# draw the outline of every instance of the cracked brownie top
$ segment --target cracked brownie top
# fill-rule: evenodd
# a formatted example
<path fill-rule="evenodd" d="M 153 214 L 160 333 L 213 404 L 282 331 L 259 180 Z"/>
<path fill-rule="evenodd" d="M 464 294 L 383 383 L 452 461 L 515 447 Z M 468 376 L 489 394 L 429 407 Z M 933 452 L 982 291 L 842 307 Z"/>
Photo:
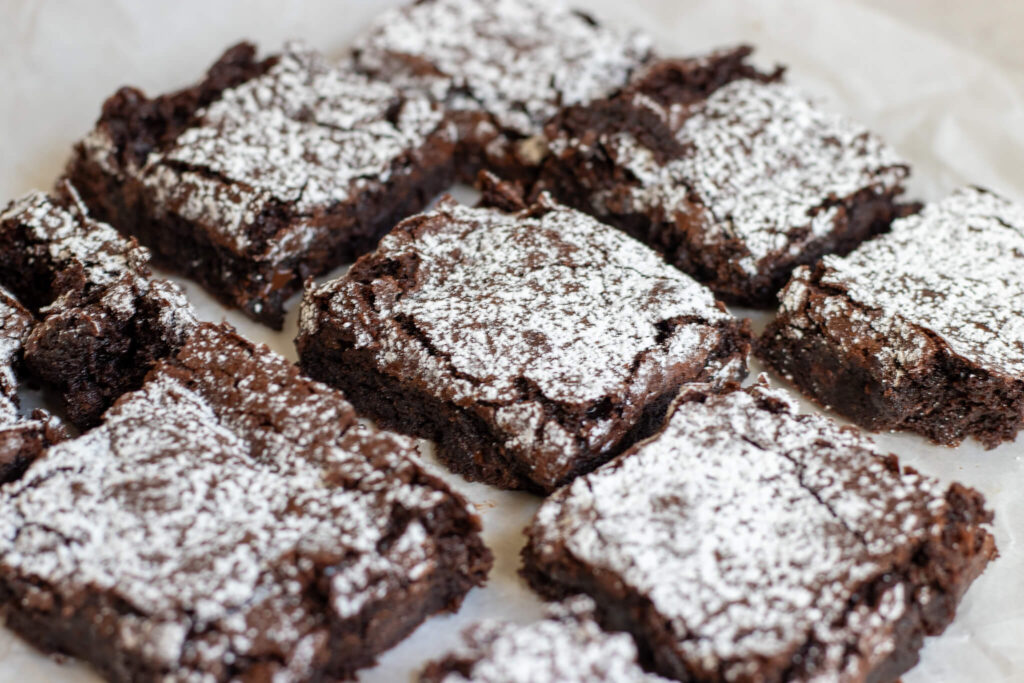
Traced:
<path fill-rule="evenodd" d="M 410 389 L 474 412 L 489 425 L 499 444 L 532 469 L 534 477 L 550 486 L 578 464 L 579 457 L 607 450 L 656 398 L 697 375 L 722 382 L 745 374 L 745 357 L 738 352 L 716 356 L 724 338 L 735 333 L 738 324 L 703 286 L 663 262 L 656 253 L 622 233 L 576 211 L 547 202 L 509 212 L 490 207 L 470 208 L 446 199 L 430 212 L 404 221 L 382 240 L 377 251 L 360 259 L 345 277 L 311 289 L 304 300 L 300 337 L 316 337 L 322 327 L 332 327 L 355 348 L 370 353 L 377 371 L 405 382 Z"/>
<path fill-rule="evenodd" d="M 603 27 L 586 14 L 568 8 L 559 0 L 427 0 L 385 13 L 355 45 L 356 61 L 361 69 L 394 82 L 419 88 L 456 110 L 482 110 L 490 116 L 496 126 L 526 137 L 542 134 L 544 124 L 563 107 L 605 96 L 624 85 L 630 75 L 650 54 L 650 39 L 636 32 L 625 33 Z"/>
<path fill-rule="evenodd" d="M 948 545 L 945 523 L 962 519 L 970 526 L 989 519 L 988 512 L 975 519 L 958 507 L 952 488 L 908 470 L 901 471 L 895 457 L 878 455 L 859 434 L 818 415 L 797 415 L 787 395 L 762 386 L 680 403 L 660 435 L 558 492 L 541 506 L 529 531 L 533 566 L 542 568 L 568 561 L 581 565 L 587 575 L 611 582 L 613 596 L 624 589 L 646 600 L 670 642 L 649 645 L 673 651 L 690 675 L 702 679 L 714 672 L 728 680 L 776 679 L 772 667 L 797 666 L 810 679 L 816 671 L 854 671 L 865 663 L 859 657 L 882 659 L 892 653 L 902 635 L 895 626 L 914 605 L 928 605 L 936 596 L 926 579 L 935 571 L 954 585 L 960 579 L 956 572 L 934 568 L 943 553 L 961 553 L 968 563 L 976 549 L 966 535 Z M 920 549 L 930 542 L 945 549 L 932 555 Z M 983 562 L 994 555 L 990 539 Z M 604 602 L 607 615 L 618 607 Z M 655 653 L 662 665 L 670 659 Z"/>

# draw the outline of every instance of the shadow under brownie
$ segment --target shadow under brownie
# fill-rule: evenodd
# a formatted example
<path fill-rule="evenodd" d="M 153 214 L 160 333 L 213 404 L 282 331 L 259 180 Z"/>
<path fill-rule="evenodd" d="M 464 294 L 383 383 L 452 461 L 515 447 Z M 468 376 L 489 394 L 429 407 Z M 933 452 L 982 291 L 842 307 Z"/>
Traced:
<path fill-rule="evenodd" d="M 763 307 L 774 306 L 777 292 L 797 265 L 814 262 L 825 253 L 846 253 L 864 240 L 887 229 L 893 219 L 917 207 L 898 203 L 909 166 L 889 147 L 863 127 L 824 109 L 782 81 L 782 70 L 761 72 L 747 62 L 750 47 L 739 47 L 689 59 L 656 60 L 639 72 L 621 94 L 565 110 L 548 127 L 551 152 L 541 172 L 537 188 L 626 231 L 664 254 L 668 261 L 707 285 L 727 303 Z"/>
<path fill-rule="evenodd" d="M 546 152 L 542 128 L 565 106 L 584 103 L 611 94 L 625 85 L 631 73 L 651 56 L 650 38 L 635 31 L 622 31 L 603 25 L 585 12 L 571 9 L 560 0 L 422 0 L 382 14 L 354 44 L 354 61 L 358 69 L 409 91 L 427 93 L 450 113 L 459 130 L 459 169 L 462 179 L 471 183 L 481 167 L 509 178 L 525 179 L 534 176 Z"/>
<path fill-rule="evenodd" d="M 121 237 L 113 228 L 90 217 L 71 185 L 62 182 L 53 196 L 36 191 L 13 201 L 0 213 L 0 284 L 7 286 L 39 319 L 24 342 L 24 363 L 29 374 L 57 394 L 68 419 L 82 429 L 96 425 L 104 409 L 126 391 L 139 387 L 146 372 L 160 359 L 174 353 L 196 325 L 194 313 L 178 285 L 150 276 L 148 251 L 130 238 Z"/>
<path fill-rule="evenodd" d="M 105 415 L 103 424 L 81 437 L 52 448 L 19 481 L 0 489 L 0 590 L 7 625 L 41 649 L 82 657 L 112 681 L 215 680 L 319 680 L 352 676 L 435 612 L 456 609 L 468 589 L 483 582 L 492 559 L 479 536 L 479 522 L 462 497 L 416 465 L 412 440 L 360 426 L 351 407 L 337 391 L 302 377 L 287 360 L 234 334 L 230 328 L 203 324 L 173 360 L 161 362 L 138 391 L 125 395 Z"/>
<path fill-rule="evenodd" d="M 656 253 L 615 229 L 547 200 L 525 207 L 513 188 L 489 179 L 483 206 L 472 208 L 444 198 L 434 210 L 405 220 L 384 238 L 376 251 L 361 258 L 344 277 L 306 290 L 297 341 L 301 367 L 312 376 L 342 388 L 359 410 L 387 427 L 437 441 L 439 455 L 456 473 L 502 487 L 548 492 L 605 461 L 655 429 L 679 388 L 689 382 L 723 382 L 744 377 L 749 346 L 749 325 L 730 316 L 705 288 L 663 262 Z"/>
<path fill-rule="evenodd" d="M 149 246 L 162 264 L 196 279 L 223 303 L 280 330 L 287 298 L 301 288 L 304 279 L 350 261 L 367 250 L 400 219 L 420 209 L 453 181 L 454 139 L 441 111 L 422 96 L 404 95 L 384 82 L 373 82 L 299 44 L 290 42 L 281 53 L 259 60 L 254 46 L 242 43 L 228 50 L 196 86 L 150 99 L 137 89 L 124 88 L 107 100 L 95 129 L 78 144 L 66 172 L 94 214 Z"/>
<path fill-rule="evenodd" d="M 892 232 L 865 244 L 845 258 L 827 257 L 814 268 L 799 268 L 781 295 L 781 311 L 759 341 L 759 355 L 809 396 L 867 428 L 875 430 L 905 429 L 920 433 L 937 443 L 953 446 L 971 435 L 990 448 L 1016 437 L 1024 418 L 1024 208 L 983 190 L 968 187 L 893 225 Z"/>
<path fill-rule="evenodd" d="M 892 681 L 916 663 L 923 636 L 939 634 L 952 620 L 961 595 L 997 553 L 988 527 L 992 517 L 979 493 L 958 484 L 946 485 L 900 466 L 896 457 L 877 454 L 862 436 L 819 415 L 797 415 L 787 395 L 760 385 L 715 396 L 695 388 L 682 396 L 661 433 L 554 494 L 543 503 L 527 532 L 523 573 L 534 588 L 549 599 L 582 592 L 594 598 L 604 627 L 634 633 L 645 663 L 663 675 L 683 680 L 775 681 L 798 680 Z"/>

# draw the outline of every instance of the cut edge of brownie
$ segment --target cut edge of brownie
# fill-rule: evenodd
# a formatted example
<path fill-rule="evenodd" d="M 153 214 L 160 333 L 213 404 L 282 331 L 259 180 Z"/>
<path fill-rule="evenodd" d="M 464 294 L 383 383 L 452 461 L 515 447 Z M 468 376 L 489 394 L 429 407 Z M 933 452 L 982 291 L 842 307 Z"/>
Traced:
<path fill-rule="evenodd" d="M 866 429 L 876 431 L 904 429 L 919 433 L 938 445 L 957 446 L 970 435 L 989 449 L 1014 439 L 1024 424 L 1024 380 L 985 368 L 954 352 L 947 342 L 933 332 L 907 321 L 907 330 L 926 345 L 932 369 L 926 374 L 902 373 L 897 387 L 890 386 L 878 350 L 898 341 L 870 323 L 884 317 L 881 312 L 852 301 L 841 288 L 829 286 L 819 281 L 825 267 L 821 263 L 813 268 L 799 268 L 780 296 L 783 306 L 755 344 L 755 354 L 797 388 L 827 410 L 835 410 Z M 820 309 L 826 298 L 844 297 L 851 313 L 842 320 L 845 330 L 828 330 Z M 853 339 L 861 342 L 845 351 Z M 842 332 L 850 338 L 839 338 Z"/>
<path fill-rule="evenodd" d="M 983 495 L 954 481 L 943 496 L 949 507 L 944 519 L 935 520 L 933 531 L 909 556 L 909 563 L 884 573 L 865 583 L 852 595 L 843 622 L 850 617 L 857 606 L 877 606 L 879 601 L 898 581 L 907 588 L 906 611 L 891 628 L 898 646 L 886 656 L 866 662 L 870 669 L 858 671 L 867 681 L 895 680 L 918 662 L 924 637 L 938 635 L 953 621 L 957 604 L 973 582 L 998 555 L 993 535 L 983 526 L 992 523 L 993 513 L 986 508 Z M 586 594 L 594 599 L 600 624 L 608 630 L 630 632 L 635 638 L 644 667 L 681 680 L 688 679 L 688 672 L 672 652 L 674 641 L 652 601 L 619 579 L 613 572 L 601 571 L 576 558 L 563 544 L 557 552 L 544 552 L 553 561 L 545 562 L 536 547 L 532 524 L 526 528 L 527 542 L 521 551 L 522 564 L 519 573 L 531 588 L 545 600 L 563 600 L 571 595 Z M 816 643 L 812 637 L 792 660 L 782 679 L 798 676 L 815 666 Z M 670 411 L 689 401 L 704 402 L 720 392 L 694 385 L 681 393 Z M 884 458 L 886 468 L 893 473 L 917 474 L 913 468 L 901 465 L 895 454 Z M 786 405 L 761 393 L 758 404 L 770 412 L 788 411 Z M 606 466 L 610 467 L 643 447 L 642 441 Z M 753 391 L 733 384 L 724 391 Z M 923 591 L 928 594 L 928 601 L 916 599 Z M 756 386 L 767 386 L 763 379 Z"/>
<path fill-rule="evenodd" d="M 547 126 L 548 139 L 568 138 L 579 142 L 564 147 L 546 160 L 533 193 L 547 191 L 570 206 L 598 216 L 662 253 L 666 260 L 711 288 L 720 299 L 729 304 L 769 309 L 777 303 L 777 292 L 785 285 L 795 267 L 814 263 L 827 253 L 847 254 L 867 239 L 887 231 L 893 221 L 918 211 L 922 204 L 899 199 L 905 189 L 900 183 L 888 188 L 865 187 L 846 197 L 825 197 L 819 209 L 839 209 L 831 229 L 793 254 L 784 249 L 773 252 L 770 267 L 760 267 L 753 274 L 740 269 L 734 261 L 748 253 L 740 238 L 713 249 L 699 240 L 701 216 L 710 209 L 699 201 L 692 187 L 687 190 L 699 215 L 692 217 L 693 226 L 678 223 L 686 217 L 662 215 L 655 211 L 640 212 L 606 201 L 603 211 L 596 212 L 590 197 L 598 188 L 614 195 L 638 181 L 628 170 L 619 167 L 601 143 L 601 135 L 629 131 L 663 164 L 685 150 L 663 116 L 642 103 L 649 100 L 663 107 L 673 105 L 692 106 L 736 80 L 750 80 L 767 84 L 782 82 L 784 67 L 764 72 L 746 62 L 754 50 L 748 45 L 714 51 L 702 57 L 657 60 L 637 75 L 623 91 L 596 103 L 568 108 Z"/>
<path fill-rule="evenodd" d="M 255 45 L 243 42 L 228 49 L 209 69 L 205 77 L 196 85 L 150 99 L 137 88 L 124 87 L 106 101 L 92 135 L 102 130 L 112 141 L 115 152 L 111 159 L 99 159 L 89 152 L 88 137 L 76 145 L 64 175 L 73 183 L 92 212 L 121 231 L 134 236 L 152 250 L 155 263 L 193 278 L 226 306 L 237 308 L 256 320 L 278 330 L 283 326 L 286 300 L 302 289 L 305 278 L 319 275 L 370 250 L 396 222 L 422 208 L 454 182 L 454 143 L 449 141 L 444 121 L 423 142 L 393 161 L 386 179 L 375 188 L 362 188 L 348 201 L 336 202 L 312 213 L 298 212 L 286 203 L 274 201 L 247 225 L 248 231 L 262 243 L 292 224 L 310 221 L 331 233 L 332 239 L 320 241 L 290 259 L 263 263 L 262 254 L 238 254 L 196 229 L 194 222 L 155 207 L 147 190 L 134 181 L 126 170 L 143 165 L 148 154 L 173 143 L 175 138 L 195 123 L 201 110 L 218 99 L 223 92 L 266 74 L 279 61 L 279 54 L 258 61 Z M 426 165 L 415 157 L 436 157 Z"/>
<path fill-rule="evenodd" d="M 706 325 L 718 338 L 694 374 L 680 377 L 647 403 L 626 432 L 609 448 L 578 459 L 573 467 L 557 481 L 546 485 L 531 474 L 530 467 L 505 451 L 491 426 L 469 409 L 438 399 L 413 383 L 377 370 L 372 350 L 359 349 L 333 325 L 317 325 L 316 333 L 307 333 L 302 323 L 296 340 L 300 367 L 310 376 L 342 389 L 359 411 L 377 421 L 382 427 L 434 441 L 437 455 L 454 472 L 470 480 L 484 482 L 504 489 L 521 489 L 545 495 L 612 458 L 657 430 L 680 389 L 690 383 L 713 383 L 739 379 L 738 371 L 745 375 L 752 337 L 750 320 L 734 319 Z M 517 183 L 498 180 L 492 173 L 481 172 L 477 183 L 483 194 L 479 206 L 510 212 L 544 212 L 551 206 L 545 196 L 528 206 Z M 545 413 L 559 415 L 559 422 L 572 433 L 592 414 L 590 410 L 574 414 L 542 395 L 535 387 L 525 386 L 523 395 L 543 405 Z M 347 277 L 407 279 L 401 265 L 388 262 L 386 273 L 370 261 L 371 253 L 352 266 Z M 303 299 L 300 321 L 312 321 L 326 317 L 329 295 L 320 297 L 311 284 Z M 397 228 L 415 230 L 416 216 Z M 672 332 L 672 322 L 661 333 L 667 338 Z M 606 401 L 608 410 L 616 410 L 615 405 Z M 738 362 L 739 368 L 729 371 Z"/>

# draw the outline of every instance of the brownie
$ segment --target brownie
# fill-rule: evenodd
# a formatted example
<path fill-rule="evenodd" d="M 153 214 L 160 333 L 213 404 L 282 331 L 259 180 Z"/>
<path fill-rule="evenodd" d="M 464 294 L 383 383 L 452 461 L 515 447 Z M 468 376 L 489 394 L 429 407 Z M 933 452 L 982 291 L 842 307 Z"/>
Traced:
<path fill-rule="evenodd" d="M 16 480 L 34 460 L 49 446 L 67 437 L 61 421 L 42 410 L 37 410 L 29 417 L 23 419 L 18 410 L 18 385 L 16 371 L 20 364 L 24 343 L 34 324 L 33 316 L 4 288 L 0 286 L 0 484 Z"/>
<path fill-rule="evenodd" d="M 583 683 L 597 682 L 618 683 L 648 683 L 665 682 L 663 678 L 644 672 L 638 664 L 636 647 L 631 637 L 623 633 L 612 634 L 602 631 L 594 617 L 594 602 L 583 596 L 576 596 L 561 603 L 549 605 L 543 620 L 527 625 L 490 621 L 476 624 L 464 633 L 462 647 L 429 664 L 420 677 L 421 683 Z"/>
<path fill-rule="evenodd" d="M 781 295 L 781 309 L 759 342 L 759 355 L 808 395 L 866 428 L 876 430 L 905 429 L 915 431 L 940 444 L 955 445 L 971 435 L 990 448 L 1015 438 L 1024 420 L 1024 232 L 1024 208 L 982 189 L 966 188 L 894 224 L 892 232 L 867 243 L 844 258 L 826 257 L 814 268 L 799 268 Z"/>
<path fill-rule="evenodd" d="M 947 485 L 900 466 L 896 456 L 879 454 L 852 428 L 841 428 L 823 415 L 797 415 L 789 396 L 762 386 L 715 395 L 696 388 L 683 394 L 661 433 L 544 501 L 527 532 L 523 572 L 535 589 L 552 599 L 583 592 L 595 599 L 603 626 L 633 633 L 644 661 L 662 675 L 683 680 L 771 681 L 800 680 L 892 681 L 916 663 L 924 635 L 939 634 L 951 621 L 961 595 L 997 554 L 988 527 L 992 517 L 979 493 L 956 483 Z"/>
<path fill-rule="evenodd" d="M 0 424 L 7 419 L 12 419 L 17 413 L 17 379 L 15 371 L 23 352 L 24 342 L 34 324 L 34 320 L 30 312 L 24 308 L 12 294 L 0 285 Z"/>
<path fill-rule="evenodd" d="M 749 47 L 738 47 L 691 59 L 659 60 L 649 65 L 615 96 L 565 110 L 548 128 L 551 152 L 541 172 L 537 190 L 551 191 L 562 201 L 621 228 L 663 253 L 668 261 L 708 285 L 727 303 L 760 307 L 774 306 L 777 294 L 796 265 L 813 263 L 825 253 L 846 253 L 867 238 L 887 229 L 893 218 L 917 208 L 898 202 L 909 169 L 893 150 L 864 128 L 819 106 L 782 81 L 782 71 L 760 72 L 748 63 Z"/>
<path fill-rule="evenodd" d="M 485 206 L 472 208 L 444 198 L 435 209 L 402 222 L 341 278 L 307 289 L 303 302 L 297 343 L 302 368 L 311 376 L 342 388 L 358 409 L 387 427 L 437 441 L 439 456 L 454 472 L 502 487 L 548 492 L 602 463 L 655 429 L 681 385 L 690 382 L 723 382 L 745 376 L 749 326 L 729 315 L 705 288 L 668 265 L 644 245 L 586 215 L 546 200 L 514 210 L 518 197 L 504 183 L 485 195 Z"/>
<path fill-rule="evenodd" d="M 124 395 L 105 415 L 103 424 L 81 437 L 51 448 L 20 480 L 0 490 L 0 596 L 7 625 L 40 649 L 83 658 L 111 681 L 304 681 L 350 677 L 435 612 L 457 608 L 468 589 L 482 583 L 492 561 L 466 500 L 418 466 L 412 440 L 361 426 L 341 393 L 301 376 L 293 365 L 265 347 L 247 342 L 226 326 L 202 325 L 175 358 L 159 363 L 140 390 Z"/>
<path fill-rule="evenodd" d="M 599 23 L 588 14 L 568 7 L 559 0 L 423 0 L 382 14 L 354 45 L 354 60 L 360 70 L 414 92 L 426 92 L 450 112 L 459 130 L 459 168 L 462 179 L 471 182 L 482 167 L 512 178 L 531 177 L 546 152 L 542 127 L 564 107 L 604 97 L 624 86 L 632 72 L 650 57 L 650 38 L 638 33 L 614 30 Z"/>
<path fill-rule="evenodd" d="M 31 375 L 60 397 L 68 419 L 81 429 L 96 425 L 104 409 L 124 392 L 137 388 L 156 360 L 173 354 L 196 326 L 195 314 L 178 285 L 150 276 L 149 251 L 89 215 L 72 186 L 62 182 L 56 195 L 34 192 L 10 203 L 0 215 L 0 283 L 10 288 L 40 319 L 24 342 L 24 362 Z"/>
<path fill-rule="evenodd" d="M 401 93 L 393 87 L 331 64 L 320 53 L 292 42 L 279 53 L 261 60 L 250 43 L 229 48 L 196 86 L 150 99 L 135 88 L 124 88 L 107 100 L 95 129 L 77 145 L 66 172 L 95 214 L 151 248 L 161 263 L 195 279 L 224 303 L 280 330 L 286 299 L 300 289 L 304 279 L 345 263 L 369 249 L 397 220 L 417 211 L 453 181 L 454 139 L 441 111 L 423 96 Z"/>

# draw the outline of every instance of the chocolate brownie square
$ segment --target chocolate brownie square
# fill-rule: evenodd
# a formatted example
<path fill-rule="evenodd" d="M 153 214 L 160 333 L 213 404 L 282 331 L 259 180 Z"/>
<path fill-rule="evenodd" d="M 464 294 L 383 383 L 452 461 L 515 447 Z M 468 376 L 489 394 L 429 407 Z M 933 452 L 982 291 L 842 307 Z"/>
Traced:
<path fill-rule="evenodd" d="M 63 402 L 68 419 L 82 429 L 96 425 L 103 410 L 125 391 L 136 388 L 157 359 L 173 354 L 197 324 L 193 310 L 176 284 L 151 277 L 148 267 L 149 253 L 132 239 L 121 237 L 113 228 L 90 217 L 72 187 L 64 182 L 55 196 L 34 192 L 10 203 L 0 215 L 0 284 L 6 285 L 41 318 L 24 341 L 24 363 L 31 375 L 56 393 Z"/>
<path fill-rule="evenodd" d="M 353 53 L 358 69 L 412 91 L 428 93 L 451 113 L 459 129 L 461 178 L 470 182 L 482 167 L 509 177 L 527 177 L 534 173 L 546 150 L 542 127 L 565 106 L 584 103 L 609 95 L 626 84 L 630 74 L 650 57 L 650 40 L 640 33 L 612 30 L 581 11 L 571 9 L 559 0 L 424 0 L 384 13 L 357 42 Z"/>
<path fill-rule="evenodd" d="M 759 355 L 812 398 L 872 430 L 905 429 L 915 431 L 940 444 L 955 445 L 971 435 L 990 448 L 1015 438 L 1024 418 L 1024 207 L 981 189 L 966 188 L 893 225 L 892 232 L 865 244 L 845 258 L 826 257 L 814 268 L 799 268 L 781 295 L 782 308 L 759 342 Z"/>
<path fill-rule="evenodd" d="M 611 634 L 601 630 L 595 619 L 593 601 L 583 596 L 576 596 L 563 602 L 550 605 L 544 619 L 527 625 L 488 621 L 477 624 L 465 632 L 463 646 L 427 666 L 420 678 L 421 683 L 664 683 L 666 679 L 645 672 L 638 663 L 637 649 L 631 637 L 624 633 Z"/>
<path fill-rule="evenodd" d="M 17 380 L 16 371 L 21 363 L 24 343 L 34 324 L 33 316 L 4 288 L 0 286 L 0 484 L 16 480 L 25 470 L 48 446 L 65 438 L 66 433 L 60 421 L 40 409 L 27 418 L 22 418 L 18 412 Z"/>
<path fill-rule="evenodd" d="M 370 248 L 396 221 L 420 209 L 452 181 L 454 140 L 441 111 L 422 96 L 404 95 L 391 86 L 335 66 L 314 51 L 294 42 L 275 55 L 259 60 L 253 45 L 241 44 L 228 50 L 196 86 L 150 99 L 137 89 L 124 88 L 107 100 L 95 129 L 78 144 L 67 171 L 93 213 L 150 247 L 162 263 L 197 280 L 224 303 L 280 330 L 287 298 L 300 289 L 304 279 L 350 261 Z"/>
<path fill-rule="evenodd" d="M 761 386 L 715 395 L 696 389 L 682 396 L 661 433 L 593 473 L 582 478 L 545 500 L 528 529 L 524 573 L 536 590 L 552 598 L 583 592 L 595 599 L 604 627 L 631 631 L 646 662 L 663 675 L 683 680 L 773 681 L 780 680 L 891 681 L 916 663 L 923 636 L 939 633 L 950 623 L 961 595 L 997 553 L 987 526 L 992 517 L 979 493 L 958 484 L 946 485 L 900 466 L 895 456 L 877 454 L 860 434 L 819 415 L 797 415 L 787 395 Z"/>
<path fill-rule="evenodd" d="M 548 127 L 552 153 L 545 163 L 538 186 L 555 194 L 559 199 L 623 229 L 663 253 L 668 261 L 712 288 L 726 303 L 770 307 L 795 266 L 814 262 L 825 253 L 846 253 L 865 239 L 886 229 L 893 218 L 914 208 L 897 203 L 909 168 L 892 149 L 864 128 L 819 106 L 782 81 L 782 70 L 762 74 L 746 62 L 751 48 L 740 47 L 692 59 L 656 61 L 639 74 L 620 95 L 568 109 Z"/>
<path fill-rule="evenodd" d="M 95 430 L 50 449 L 21 480 L 0 490 L 0 596 L 7 625 L 39 648 L 83 658 L 111 681 L 205 680 L 301 681 L 350 677 L 435 612 L 456 608 L 469 588 L 483 582 L 492 558 L 479 537 L 479 523 L 464 499 L 416 464 L 412 440 L 360 426 L 352 409 L 339 392 L 302 377 L 291 363 L 263 347 L 247 342 L 226 327 L 203 324 L 173 360 L 165 360 L 151 372 L 142 388 L 119 399 Z"/>
<path fill-rule="evenodd" d="M 729 315 L 707 289 L 663 262 L 656 253 L 617 230 L 576 211 L 546 200 L 526 207 L 505 183 L 485 196 L 485 205 L 473 209 L 445 198 L 435 209 L 402 222 L 341 278 L 307 289 L 301 311 L 298 344 L 301 366 L 310 375 L 342 388 L 357 408 L 384 426 L 437 441 L 439 456 L 457 473 L 498 486 L 548 492 L 602 463 L 655 429 L 679 388 L 689 382 L 724 382 L 745 376 L 749 326 Z"/>

